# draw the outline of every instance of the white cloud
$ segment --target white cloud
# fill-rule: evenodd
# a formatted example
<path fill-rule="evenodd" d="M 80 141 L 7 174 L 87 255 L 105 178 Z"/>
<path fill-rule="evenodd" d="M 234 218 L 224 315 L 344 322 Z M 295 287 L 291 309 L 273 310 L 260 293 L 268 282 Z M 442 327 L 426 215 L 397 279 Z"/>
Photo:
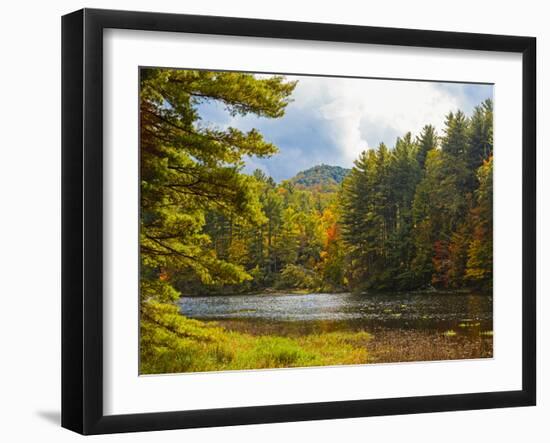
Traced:
<path fill-rule="evenodd" d="M 416 136 L 425 124 L 433 124 L 441 135 L 447 112 L 461 109 L 467 113 L 479 102 L 492 95 L 492 87 L 487 85 L 475 85 L 387 80 L 332 78 L 299 76 L 290 78 L 299 81 L 284 117 L 279 119 L 259 118 L 253 115 L 230 117 L 222 103 L 211 103 L 200 106 L 203 124 L 210 124 L 226 129 L 229 125 L 247 131 L 256 127 L 266 139 L 279 147 L 279 152 L 270 158 L 246 158 L 246 171 L 250 172 L 258 167 L 278 181 L 292 177 L 298 172 L 321 163 L 350 167 L 361 151 L 377 146 L 381 141 L 392 147 L 396 138 L 410 131 Z"/>
<path fill-rule="evenodd" d="M 402 135 L 409 131 L 416 135 L 425 124 L 433 124 L 441 134 L 445 116 L 449 111 L 466 107 L 464 95 L 447 89 L 438 87 L 438 83 L 386 80 L 300 77 L 294 77 L 300 81 L 294 93 L 294 103 L 290 106 L 295 106 L 305 113 L 317 112 L 322 118 L 328 132 L 348 164 L 354 160 L 362 150 L 368 147 L 375 147 L 383 138 L 380 134 L 388 134 Z M 393 144 L 394 139 L 388 143 Z"/>

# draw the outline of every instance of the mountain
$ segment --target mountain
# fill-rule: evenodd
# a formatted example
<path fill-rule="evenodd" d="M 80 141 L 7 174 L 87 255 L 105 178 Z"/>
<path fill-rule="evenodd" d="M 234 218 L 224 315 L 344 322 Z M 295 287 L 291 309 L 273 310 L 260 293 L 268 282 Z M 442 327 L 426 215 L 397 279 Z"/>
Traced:
<path fill-rule="evenodd" d="M 300 172 L 295 175 L 290 181 L 296 185 L 306 187 L 310 187 L 330 185 L 340 184 L 351 170 L 338 166 L 333 166 L 321 164 Z"/>

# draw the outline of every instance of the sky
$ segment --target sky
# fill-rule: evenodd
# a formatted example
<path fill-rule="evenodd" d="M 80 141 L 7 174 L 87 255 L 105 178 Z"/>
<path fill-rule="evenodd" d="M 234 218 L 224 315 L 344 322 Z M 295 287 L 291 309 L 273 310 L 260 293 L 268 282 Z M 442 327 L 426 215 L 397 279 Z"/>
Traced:
<path fill-rule="evenodd" d="M 395 145 L 396 138 L 410 131 L 416 136 L 426 124 L 433 124 L 441 136 L 446 114 L 459 109 L 470 115 L 474 107 L 493 95 L 493 85 L 391 80 L 298 76 L 286 76 L 290 80 L 299 80 L 292 96 L 293 101 L 287 106 L 284 117 L 278 119 L 260 118 L 251 115 L 232 117 L 218 101 L 201 104 L 199 110 L 203 124 L 224 128 L 233 127 L 246 131 L 256 127 L 266 139 L 280 148 L 278 153 L 269 158 L 247 158 L 244 173 L 259 168 L 278 182 L 293 177 L 296 173 L 319 164 L 335 165 L 349 168 L 363 150 L 375 148 L 382 142 L 391 148 Z"/>

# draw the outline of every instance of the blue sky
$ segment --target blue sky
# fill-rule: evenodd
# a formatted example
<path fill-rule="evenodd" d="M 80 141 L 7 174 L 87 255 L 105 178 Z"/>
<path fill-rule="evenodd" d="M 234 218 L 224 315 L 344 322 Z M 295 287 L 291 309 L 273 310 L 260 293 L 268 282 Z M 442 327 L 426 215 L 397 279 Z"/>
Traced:
<path fill-rule="evenodd" d="M 365 149 L 374 148 L 382 141 L 392 148 L 397 137 L 409 131 L 416 135 L 425 124 L 433 124 L 441 134 L 445 115 L 450 111 L 462 110 L 469 115 L 475 106 L 484 100 L 493 97 L 493 85 L 487 85 L 366 79 L 356 79 L 321 77 L 287 76 L 291 80 L 299 80 L 293 95 L 293 102 L 289 104 L 284 117 L 278 119 L 258 118 L 254 116 L 231 117 L 222 104 L 213 102 L 202 104 L 199 109 L 203 125 L 211 125 L 223 128 L 230 126 L 246 131 L 256 127 L 263 135 L 265 139 L 275 144 L 280 152 L 267 159 L 247 158 L 245 172 L 251 172 L 258 167 L 278 181 L 290 178 L 300 171 L 321 163 L 346 167 L 351 167 L 355 158 Z"/>

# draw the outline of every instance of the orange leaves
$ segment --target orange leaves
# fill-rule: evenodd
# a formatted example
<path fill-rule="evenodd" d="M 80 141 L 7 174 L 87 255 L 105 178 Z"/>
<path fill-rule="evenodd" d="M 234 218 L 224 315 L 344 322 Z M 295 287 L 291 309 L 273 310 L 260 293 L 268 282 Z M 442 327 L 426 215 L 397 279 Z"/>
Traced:
<path fill-rule="evenodd" d="M 164 282 L 169 280 L 169 273 L 165 270 L 162 270 L 159 275 L 159 280 Z"/>
<path fill-rule="evenodd" d="M 326 242 L 327 246 L 331 243 L 335 241 L 339 236 L 339 226 L 335 223 L 334 223 L 326 229 L 326 234 L 327 238 Z"/>

